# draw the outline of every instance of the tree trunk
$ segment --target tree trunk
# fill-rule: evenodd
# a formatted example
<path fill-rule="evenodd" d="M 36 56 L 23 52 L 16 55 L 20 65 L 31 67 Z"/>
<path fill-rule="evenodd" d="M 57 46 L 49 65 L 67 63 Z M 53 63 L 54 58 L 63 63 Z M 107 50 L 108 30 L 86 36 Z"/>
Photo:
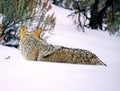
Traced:
<path fill-rule="evenodd" d="M 56 4 L 56 0 L 53 0 L 53 4 Z"/>
<path fill-rule="evenodd" d="M 106 11 L 108 8 L 109 7 L 113 5 L 113 0 L 107 0 L 105 4 L 105 8 L 104 6 L 99 12 L 98 10 L 99 0 L 95 0 L 95 2 L 91 7 L 91 14 L 89 26 L 93 29 L 101 28 L 99 29 L 103 30 L 102 23 L 103 25 L 103 18 L 105 17 L 103 17 L 106 12 Z"/>
<path fill-rule="evenodd" d="M 89 26 L 93 29 L 97 29 L 98 27 L 98 20 L 97 22 L 98 16 L 98 8 L 99 0 L 95 0 L 95 2 L 92 6 L 91 4 L 91 14 Z"/>

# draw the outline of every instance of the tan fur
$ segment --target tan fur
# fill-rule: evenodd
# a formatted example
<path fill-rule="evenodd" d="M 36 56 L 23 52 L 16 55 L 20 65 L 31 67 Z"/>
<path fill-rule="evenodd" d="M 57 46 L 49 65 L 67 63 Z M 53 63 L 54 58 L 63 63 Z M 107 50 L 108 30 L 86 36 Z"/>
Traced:
<path fill-rule="evenodd" d="M 53 45 L 50 44 L 43 40 L 44 39 L 39 38 L 38 33 L 36 37 L 36 33 L 33 32 L 31 33 L 26 32 L 22 38 L 21 40 L 20 38 L 20 47 L 19 47 L 22 54 L 27 60 L 45 61 L 52 62 L 60 62 L 65 63 L 82 64 L 99 65 L 107 65 L 105 64 L 94 54 L 87 50 L 79 49 L 69 48 L 61 46 Z"/>

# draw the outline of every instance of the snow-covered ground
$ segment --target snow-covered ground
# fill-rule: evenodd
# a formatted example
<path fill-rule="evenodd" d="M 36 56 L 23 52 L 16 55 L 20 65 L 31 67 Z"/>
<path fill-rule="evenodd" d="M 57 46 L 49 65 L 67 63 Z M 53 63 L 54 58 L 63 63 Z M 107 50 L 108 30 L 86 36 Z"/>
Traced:
<path fill-rule="evenodd" d="M 54 5 L 53 10 L 55 13 L 57 20 L 57 24 L 55 28 L 54 34 L 48 39 L 48 42 L 53 44 L 65 46 L 67 47 L 71 47 L 85 49 L 89 50 L 97 55 L 103 62 L 107 64 L 107 67 L 103 66 L 84 65 L 76 64 L 52 63 L 48 62 L 28 61 L 23 58 L 18 49 L 11 48 L 3 46 L 0 45 L 0 91 L 120 91 L 120 37 L 111 36 L 110 37 L 108 33 L 100 31 L 90 30 L 86 29 L 86 32 L 84 33 L 77 31 L 75 31 L 75 28 L 72 23 L 70 19 L 66 17 L 70 12 L 70 11 L 59 8 L 55 6 Z"/>

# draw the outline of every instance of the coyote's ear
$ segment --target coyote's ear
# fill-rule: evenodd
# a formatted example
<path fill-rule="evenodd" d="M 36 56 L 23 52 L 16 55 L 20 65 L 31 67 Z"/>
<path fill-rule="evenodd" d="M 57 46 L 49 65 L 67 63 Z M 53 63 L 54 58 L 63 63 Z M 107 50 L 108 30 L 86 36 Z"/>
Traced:
<path fill-rule="evenodd" d="M 35 30 L 34 34 L 36 34 L 34 35 L 40 38 L 40 35 L 42 31 L 42 28 L 37 28 L 39 29 Z"/>
<path fill-rule="evenodd" d="M 22 39 L 25 34 L 26 34 L 27 30 L 24 26 L 21 26 L 20 31 L 20 39 Z"/>

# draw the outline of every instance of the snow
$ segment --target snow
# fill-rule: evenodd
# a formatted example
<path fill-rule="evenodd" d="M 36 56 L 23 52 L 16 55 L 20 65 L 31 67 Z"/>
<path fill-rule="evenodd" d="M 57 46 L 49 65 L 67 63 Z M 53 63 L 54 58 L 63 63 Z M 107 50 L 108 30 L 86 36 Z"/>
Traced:
<path fill-rule="evenodd" d="M 67 18 L 67 15 L 70 14 L 70 11 L 53 6 L 53 10 L 55 13 L 57 19 L 57 23 L 55 28 L 54 33 L 48 40 L 49 43 L 69 47 L 85 49 L 89 50 L 97 55 L 103 62 L 107 64 L 107 67 L 103 66 L 88 65 L 74 64 L 58 63 L 34 61 L 28 61 L 24 59 L 18 49 L 7 47 L 0 45 L 0 90 L 3 91 L 119 91 L 120 89 L 120 55 L 120 37 L 112 36 L 111 36 L 106 32 L 86 29 L 85 33 L 83 33 L 79 31 L 75 31 L 75 28 L 69 18 Z"/>

